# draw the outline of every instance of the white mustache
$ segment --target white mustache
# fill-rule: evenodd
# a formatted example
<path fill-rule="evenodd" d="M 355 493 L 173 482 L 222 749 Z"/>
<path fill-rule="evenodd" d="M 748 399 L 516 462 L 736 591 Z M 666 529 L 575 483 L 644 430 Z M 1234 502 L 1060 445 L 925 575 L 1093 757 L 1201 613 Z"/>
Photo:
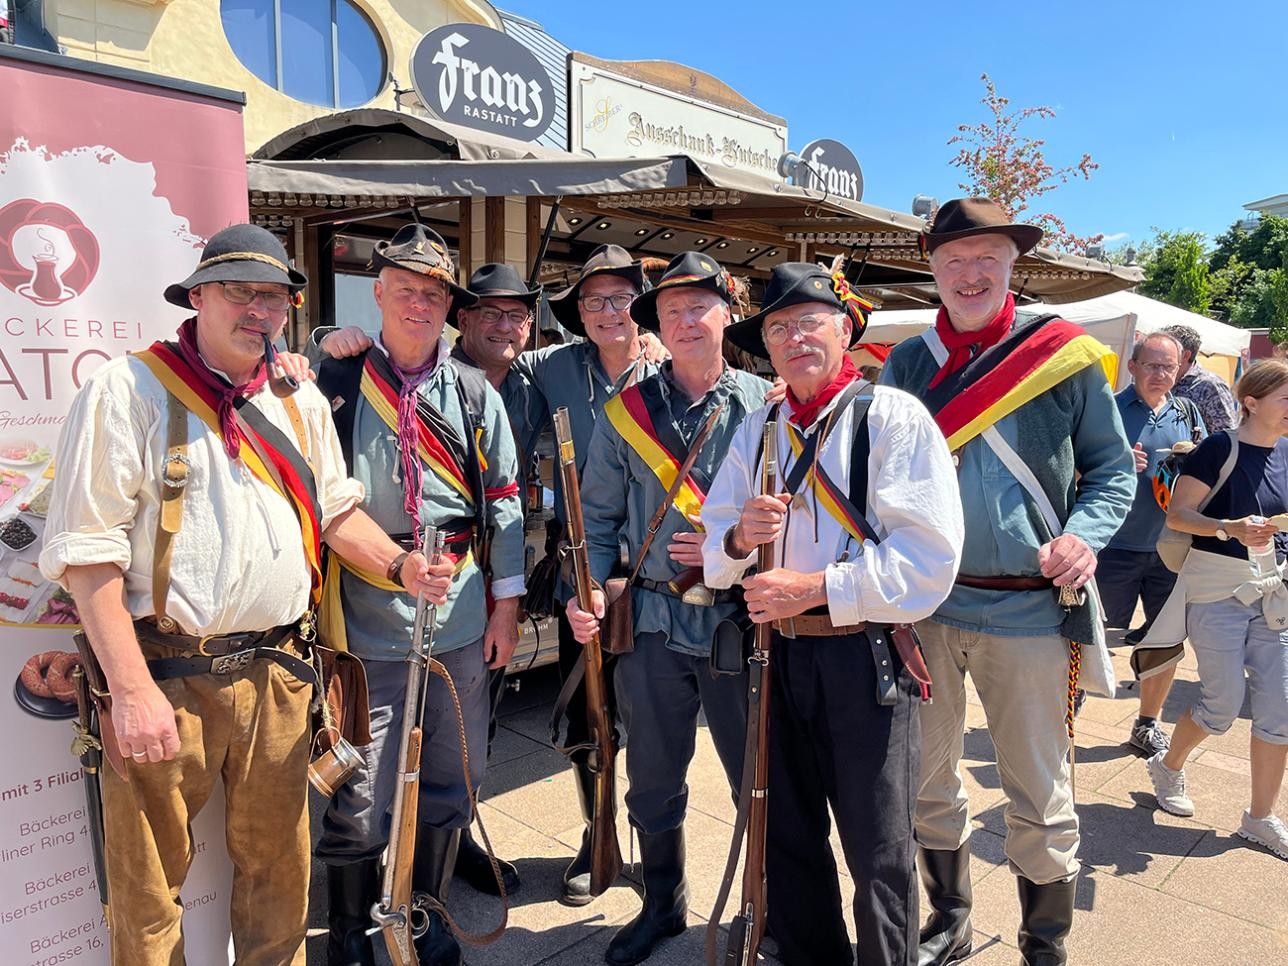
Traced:
<path fill-rule="evenodd" d="M 790 351 L 787 356 L 788 361 L 809 355 L 823 355 L 822 351 L 816 347 L 804 346 L 794 350 Z"/>

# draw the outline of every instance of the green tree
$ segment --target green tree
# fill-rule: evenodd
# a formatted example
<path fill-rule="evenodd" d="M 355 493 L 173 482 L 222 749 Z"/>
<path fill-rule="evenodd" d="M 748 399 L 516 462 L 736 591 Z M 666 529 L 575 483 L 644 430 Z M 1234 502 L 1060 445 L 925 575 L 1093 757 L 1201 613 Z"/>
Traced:
<path fill-rule="evenodd" d="M 1141 294 L 1201 314 L 1206 312 L 1211 304 L 1213 289 L 1204 236 L 1198 232 L 1172 232 L 1159 230 L 1149 246 L 1147 259 L 1144 263 L 1145 278 L 1139 289 Z"/>
<path fill-rule="evenodd" d="M 1288 219 L 1265 214 L 1251 226 L 1244 221 L 1237 222 L 1217 238 L 1210 260 L 1213 285 L 1212 309 L 1238 326 L 1273 328 L 1284 325 L 1279 299 L 1284 273 L 1288 266 Z"/>

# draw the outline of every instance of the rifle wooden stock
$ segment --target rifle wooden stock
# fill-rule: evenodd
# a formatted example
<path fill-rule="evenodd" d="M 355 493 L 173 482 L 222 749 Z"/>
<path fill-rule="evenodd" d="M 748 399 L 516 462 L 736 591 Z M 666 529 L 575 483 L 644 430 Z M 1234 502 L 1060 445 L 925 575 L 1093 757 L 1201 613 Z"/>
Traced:
<path fill-rule="evenodd" d="M 422 729 L 418 726 L 411 729 L 400 768 L 396 798 L 395 813 L 398 817 L 398 825 L 393 834 L 388 861 L 393 871 L 390 910 L 402 920 L 382 929 L 392 966 L 417 966 L 418 961 L 414 947 L 412 876 L 418 819 L 419 767 L 423 736 Z"/>
<path fill-rule="evenodd" d="M 755 625 L 753 649 L 749 662 L 748 704 L 749 716 L 737 819 L 724 878 L 707 931 L 706 960 L 708 966 L 716 966 L 716 936 L 721 916 L 730 891 L 745 833 L 745 858 L 739 911 L 730 924 L 723 966 L 751 966 L 756 963 L 758 951 L 764 935 L 767 908 L 765 866 L 768 777 L 768 734 L 770 702 L 772 623 L 766 622 Z M 777 487 L 776 444 L 776 423 L 767 420 L 762 437 L 763 462 L 760 495 L 774 495 Z M 758 570 L 763 573 L 775 567 L 775 545 L 771 542 L 759 546 L 757 558 Z"/>
<path fill-rule="evenodd" d="M 613 725 L 607 706 L 601 643 L 597 634 L 583 646 L 588 733 L 591 745 L 587 766 L 595 776 L 594 811 L 591 826 L 591 848 L 590 895 L 598 896 L 608 889 L 620 874 L 623 865 L 616 830 L 613 774 L 616 756 Z M 572 436 L 566 408 L 559 408 L 554 417 L 559 469 L 563 486 L 573 581 L 580 609 L 593 614 L 593 591 Z"/>

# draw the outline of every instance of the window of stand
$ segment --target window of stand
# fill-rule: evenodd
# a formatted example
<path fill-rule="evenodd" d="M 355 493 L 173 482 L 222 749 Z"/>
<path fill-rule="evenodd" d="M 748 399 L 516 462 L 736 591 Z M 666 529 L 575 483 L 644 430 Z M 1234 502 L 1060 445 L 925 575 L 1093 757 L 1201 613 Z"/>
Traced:
<path fill-rule="evenodd" d="M 387 79 L 386 55 L 378 33 L 368 16 L 351 0 L 220 0 L 221 21 L 229 43 L 243 65 L 265 83 L 296 100 L 327 107 L 352 107 L 367 103 L 381 91 Z"/>

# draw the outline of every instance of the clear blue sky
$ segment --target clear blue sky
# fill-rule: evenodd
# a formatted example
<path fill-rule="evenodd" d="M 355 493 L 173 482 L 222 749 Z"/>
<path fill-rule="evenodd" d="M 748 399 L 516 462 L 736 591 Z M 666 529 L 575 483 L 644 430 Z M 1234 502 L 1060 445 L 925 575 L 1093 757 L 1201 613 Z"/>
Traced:
<path fill-rule="evenodd" d="M 1059 113 L 1054 120 L 1030 120 L 1026 134 L 1047 139 L 1047 160 L 1058 166 L 1089 152 L 1101 166 L 1089 182 L 1072 182 L 1047 196 L 1048 206 L 1078 234 L 1106 233 L 1110 245 L 1150 238 L 1153 228 L 1199 230 L 1215 236 L 1244 214 L 1242 204 L 1288 191 L 1288 5 L 1285 0 L 1099 2 L 1006 4 L 927 2 L 706 2 L 662 0 L 636 4 L 504 0 L 498 5 L 535 20 L 568 46 L 606 59 L 671 59 L 716 75 L 761 108 L 787 118 L 790 147 L 798 149 L 816 137 L 833 137 L 852 147 L 864 170 L 865 201 L 906 212 L 917 192 L 947 199 L 960 193 L 948 141 L 959 124 L 987 120 L 979 74 L 987 71 L 1013 106 L 1052 105 Z"/>

